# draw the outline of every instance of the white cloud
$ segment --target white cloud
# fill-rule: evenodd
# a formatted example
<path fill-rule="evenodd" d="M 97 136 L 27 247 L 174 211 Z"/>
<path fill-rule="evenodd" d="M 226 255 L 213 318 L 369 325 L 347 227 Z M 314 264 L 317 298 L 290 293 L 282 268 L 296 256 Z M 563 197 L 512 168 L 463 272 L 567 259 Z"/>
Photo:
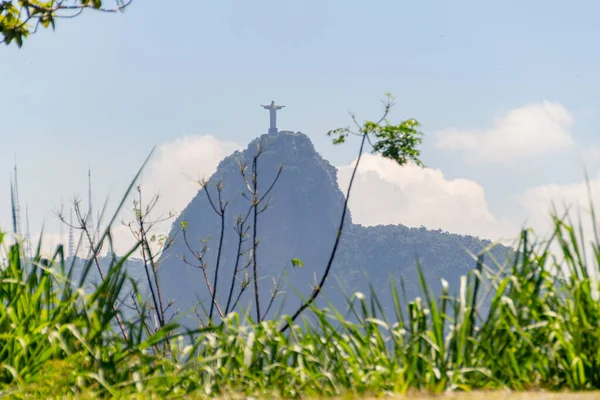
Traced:
<path fill-rule="evenodd" d="M 500 218 L 492 214 L 488 207 L 483 188 L 475 181 L 464 179 L 447 179 L 441 171 L 412 165 L 400 167 L 392 161 L 378 156 L 366 154 L 361 162 L 356 178 L 349 206 L 354 222 L 367 226 L 382 224 L 401 224 L 412 227 L 424 226 L 430 229 L 440 229 L 455 233 L 473 235 L 510 244 L 516 240 L 523 225 L 534 229 L 538 238 L 547 238 L 552 232 L 550 214 L 554 203 L 560 215 L 565 211 L 564 204 L 571 209 L 572 222 L 577 226 L 577 211 L 581 212 L 581 219 L 587 250 L 590 255 L 589 241 L 594 240 L 592 220 L 589 213 L 590 198 L 586 181 L 566 185 L 554 184 L 532 187 L 514 197 L 526 215 L 525 221 L 516 217 Z M 590 179 L 591 199 L 600 216 L 600 172 L 594 179 Z M 354 163 L 339 168 L 338 179 L 341 187 L 347 187 Z M 551 250 L 560 255 L 560 249 L 554 245 Z"/>
<path fill-rule="evenodd" d="M 536 232 L 536 237 L 549 238 L 553 231 L 553 226 L 550 215 L 554 204 L 559 217 L 563 217 L 566 210 L 569 209 L 567 223 L 571 224 L 574 229 L 580 249 L 582 248 L 588 258 L 588 269 L 592 276 L 597 276 L 596 264 L 594 260 L 592 243 L 596 243 L 594 232 L 594 225 L 598 227 L 598 216 L 594 222 L 590 213 L 590 199 L 597 213 L 600 209 L 600 173 L 595 178 L 589 180 L 589 192 L 587 182 L 583 181 L 576 183 L 564 185 L 554 184 L 538 186 L 528 189 L 518 197 L 523 207 L 527 210 L 530 217 L 526 226 L 533 227 Z M 559 262 L 562 262 L 563 253 L 559 243 L 555 241 L 549 250 L 558 257 Z M 581 243 L 580 228 L 583 235 L 583 243 Z"/>
<path fill-rule="evenodd" d="M 528 225 L 547 233 L 550 226 L 550 213 L 554 204 L 559 214 L 565 213 L 565 206 L 571 208 L 570 216 L 575 219 L 578 209 L 581 213 L 582 221 L 591 229 L 591 219 L 589 218 L 590 200 L 595 207 L 600 207 L 600 173 L 594 179 L 590 178 L 589 183 L 590 192 L 588 192 L 588 183 L 584 181 L 565 185 L 557 184 L 544 185 L 530 188 L 525 191 L 517 197 L 521 204 L 527 211 L 530 216 Z"/>
<path fill-rule="evenodd" d="M 574 142 L 570 130 L 574 120 L 571 114 L 559 103 L 545 101 L 541 103 L 527 105 L 511 110 L 501 118 L 495 120 L 490 128 L 483 130 L 472 130 L 450 129 L 437 132 L 435 146 L 440 149 L 461 150 L 465 152 L 467 161 L 479 163 L 497 163 L 506 164 L 517 160 L 528 159 L 563 150 L 572 146 Z"/>
<path fill-rule="evenodd" d="M 219 162 L 240 147 L 235 143 L 221 141 L 210 135 L 199 135 L 195 136 L 186 136 L 159 146 L 157 156 L 151 161 L 149 173 L 142 178 L 142 189 L 149 194 L 160 193 L 160 200 L 163 210 L 173 209 L 178 213 L 186 206 L 199 189 L 198 180 L 211 175 L 215 172 Z"/>
<path fill-rule="evenodd" d="M 597 168 L 600 164 L 600 147 L 596 146 L 593 146 L 582 152 L 581 156 L 583 164 L 587 168 Z"/>
<path fill-rule="evenodd" d="M 359 167 L 349 205 L 354 222 L 368 226 L 383 224 L 401 224 L 412 227 L 424 226 L 430 229 L 440 229 L 455 233 L 475 235 L 495 240 L 500 239 L 513 239 L 518 233 L 518 225 L 496 218 L 488 209 L 483 188 L 474 181 L 463 179 L 447 179 L 440 170 L 419 167 L 412 164 L 401 167 L 393 161 L 375 155 L 365 154 Z M 338 179 L 341 187 L 346 188 L 355 162 L 350 165 L 339 167 Z"/>

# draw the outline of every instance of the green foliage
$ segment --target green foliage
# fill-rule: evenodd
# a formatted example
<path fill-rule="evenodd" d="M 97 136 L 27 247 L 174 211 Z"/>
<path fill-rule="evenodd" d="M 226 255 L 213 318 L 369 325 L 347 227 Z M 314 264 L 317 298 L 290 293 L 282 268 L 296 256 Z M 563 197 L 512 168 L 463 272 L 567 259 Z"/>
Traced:
<path fill-rule="evenodd" d="M 365 134 L 372 134 L 379 140 L 373 144 L 373 153 L 381 154 L 382 156 L 396 161 L 399 165 L 404 165 L 411 160 L 418 165 L 423 165 L 419 159 L 420 151 L 416 148 L 422 141 L 421 137 L 423 133 L 415 129 L 421 125 L 414 119 L 409 119 L 397 125 L 387 124 L 382 126 L 372 122 L 366 122 L 364 128 Z"/>
<path fill-rule="evenodd" d="M 116 306 L 127 278 L 123 270 L 123 264 L 128 255 L 112 263 L 104 280 L 93 290 L 75 286 L 67 279 L 74 271 L 66 268 L 61 245 L 58 249 L 53 259 L 44 259 L 38 255 L 32 260 L 24 260 L 18 243 L 6 250 L 5 242 L 0 242 L 6 256 L 5 262 L 0 271 L 0 388 L 17 393 L 26 386 L 29 395 L 45 397 L 48 393 L 38 392 L 40 387 L 59 384 L 66 385 L 61 389 L 65 394 L 93 388 L 114 394 L 117 390 L 114 386 L 130 380 L 135 373 L 131 368 L 146 357 L 144 353 L 151 349 L 158 352 L 157 344 L 163 342 L 175 325 L 170 325 L 152 335 L 143 335 L 144 325 L 139 321 L 130 321 L 123 332 L 114 329 L 117 316 L 119 312 Z M 84 267 L 83 278 L 91 266 L 91 262 Z M 55 380 L 51 384 L 47 379 Z"/>
<path fill-rule="evenodd" d="M 40 25 L 44 28 L 51 27 L 54 31 L 55 27 L 55 22 L 57 18 L 70 18 L 81 14 L 84 10 L 88 9 L 101 10 L 107 12 L 113 12 L 122 11 L 128 6 L 131 1 L 115 0 L 113 8 L 103 8 L 104 3 L 100 0 L 50 0 L 46 1 L 36 0 L 6 0 L 0 2 L 0 43 L 4 43 L 8 45 L 14 42 L 20 48 L 23 44 L 23 40 L 33 33 L 35 33 Z"/>
<path fill-rule="evenodd" d="M 291 261 L 293 267 L 297 267 L 302 268 L 303 266 L 303 264 L 301 260 L 297 258 L 293 258 Z"/>
<path fill-rule="evenodd" d="M 338 128 L 330 131 L 326 134 L 331 138 L 334 145 L 345 143 L 347 137 L 351 134 L 361 137 L 365 137 L 372 146 L 372 153 L 381 155 L 386 158 L 396 161 L 400 165 L 404 165 L 411 161 L 420 166 L 423 166 L 419 159 L 420 153 L 417 146 L 421 144 L 423 133 L 417 129 L 421 125 L 414 119 L 409 119 L 395 125 L 389 123 L 386 117 L 393 106 L 393 98 L 390 94 L 386 94 L 386 100 L 384 103 L 384 115 L 378 122 L 367 121 L 361 125 L 356 120 L 353 115 L 353 119 L 358 130 L 355 132 L 350 127 Z"/>

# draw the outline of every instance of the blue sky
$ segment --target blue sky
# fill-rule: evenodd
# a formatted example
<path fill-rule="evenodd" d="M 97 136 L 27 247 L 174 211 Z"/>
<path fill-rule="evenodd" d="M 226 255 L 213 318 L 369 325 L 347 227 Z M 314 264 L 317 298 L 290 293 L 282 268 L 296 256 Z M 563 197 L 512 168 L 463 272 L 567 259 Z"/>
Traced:
<path fill-rule="evenodd" d="M 391 118 L 398 120 L 413 117 L 421 121 L 426 137 L 422 157 L 428 167 L 441 170 L 446 179 L 468 179 L 482 186 L 490 212 L 500 218 L 526 218 L 527 213 L 513 198 L 533 187 L 581 182 L 583 177 L 580 154 L 600 145 L 598 110 L 600 105 L 600 53 L 594 50 L 600 30 L 597 20 L 600 4 L 592 1 L 507 1 L 501 2 L 461 1 L 422 2 L 337 0 L 200 2 L 191 0 L 174 2 L 138 0 L 122 15 L 88 13 L 80 18 L 58 21 L 56 32 L 41 31 L 26 40 L 24 48 L 0 47 L 0 111 L 0 184 L 6 194 L 0 197 L 0 224 L 9 222 L 9 177 L 15 152 L 19 161 L 21 200 L 28 202 L 34 227 L 49 219 L 63 196 L 66 202 L 75 192 L 85 196 L 88 164 L 92 167 L 97 204 L 107 195 L 116 198 L 154 145 L 169 143 L 186 136 L 210 134 L 220 140 L 244 145 L 268 128 L 268 113 L 258 106 L 274 100 L 287 106 L 280 114 L 279 128 L 307 132 L 323 156 L 339 167 L 350 163 L 355 158 L 355 146 L 333 148 L 325 136 L 326 130 L 349 123 L 347 111 L 356 111 L 359 117 L 376 118 L 383 93 L 390 92 L 398 98 Z M 565 128 L 573 141 L 569 149 L 504 163 L 466 162 L 464 152 L 435 146 L 436 133 L 450 129 L 484 131 L 512 110 L 546 101 L 560 104 L 573 119 Z M 590 163 L 590 174 L 595 175 L 600 164 Z"/>

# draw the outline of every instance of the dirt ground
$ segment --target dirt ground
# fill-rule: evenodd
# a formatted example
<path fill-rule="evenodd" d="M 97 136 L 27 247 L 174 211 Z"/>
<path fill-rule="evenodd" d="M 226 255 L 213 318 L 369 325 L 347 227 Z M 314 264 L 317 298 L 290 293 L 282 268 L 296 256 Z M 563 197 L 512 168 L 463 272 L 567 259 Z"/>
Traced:
<path fill-rule="evenodd" d="M 513 393 L 512 392 L 486 392 L 458 393 L 434 395 L 428 395 L 424 394 L 420 395 L 394 396 L 383 396 L 378 399 L 403 400 L 591 400 L 596 399 L 600 400 L 600 392 L 572 393 L 555 393 L 533 392 L 527 392 Z M 374 397 L 367 400 L 374 400 L 377 398 Z"/>
<path fill-rule="evenodd" d="M 379 397 L 360 396 L 356 397 L 351 394 L 347 394 L 333 399 L 334 400 L 349 400 L 353 399 L 362 400 L 596 400 L 600 400 L 600 391 L 572 393 L 557 393 L 535 392 L 512 392 L 496 391 L 494 392 L 449 393 L 436 395 L 426 394 L 408 394 L 404 396 L 400 395 L 383 395 Z M 256 397 L 242 397 L 231 396 L 225 398 L 233 400 L 260 400 Z M 309 400 L 316 400 L 311 397 Z"/>

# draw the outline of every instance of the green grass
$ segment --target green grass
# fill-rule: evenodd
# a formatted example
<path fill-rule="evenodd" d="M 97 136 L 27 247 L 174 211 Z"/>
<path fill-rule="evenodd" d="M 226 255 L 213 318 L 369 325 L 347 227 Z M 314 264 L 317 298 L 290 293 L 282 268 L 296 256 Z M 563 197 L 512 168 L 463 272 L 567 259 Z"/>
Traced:
<path fill-rule="evenodd" d="M 94 264 L 87 262 L 81 280 L 72 283 L 73 265 L 66 265 L 61 245 L 49 260 L 38 255 L 32 260 L 25 260 L 19 245 L 9 245 L 7 236 L 0 235 L 3 261 L 0 270 L 0 392 L 18 398 L 131 396 L 145 398 L 253 395 L 259 398 L 282 397 L 369 396 L 389 393 L 497 390 L 563 390 L 576 391 L 600 389 L 600 304 L 597 300 L 598 283 L 591 276 L 599 269 L 600 245 L 592 242 L 592 254 L 585 254 L 580 232 L 565 218 L 554 217 L 555 232 L 549 240 L 533 241 L 531 232 L 523 230 L 516 257 L 510 266 L 486 265 L 481 261 L 456 289 L 443 284 L 443 292 L 436 297 L 422 278 L 423 297 L 404 302 L 401 288 L 389 287 L 394 295 L 396 315 L 391 321 L 382 316 L 376 294 L 355 294 L 349 301 L 349 310 L 309 309 L 302 323 L 285 332 L 279 332 L 286 319 L 257 323 L 233 313 L 218 325 L 204 327 L 195 332 L 182 332 L 174 322 L 155 332 L 147 324 L 149 310 L 141 310 L 140 317 L 127 320 L 120 308 L 127 276 L 122 266 L 127 256 L 114 261 L 101 285 L 85 291 L 87 274 Z M 557 246 L 558 252 L 550 252 L 551 245 Z M 346 320 L 348 310 L 354 322 Z M 104 239 L 111 240 L 108 230 Z"/>

